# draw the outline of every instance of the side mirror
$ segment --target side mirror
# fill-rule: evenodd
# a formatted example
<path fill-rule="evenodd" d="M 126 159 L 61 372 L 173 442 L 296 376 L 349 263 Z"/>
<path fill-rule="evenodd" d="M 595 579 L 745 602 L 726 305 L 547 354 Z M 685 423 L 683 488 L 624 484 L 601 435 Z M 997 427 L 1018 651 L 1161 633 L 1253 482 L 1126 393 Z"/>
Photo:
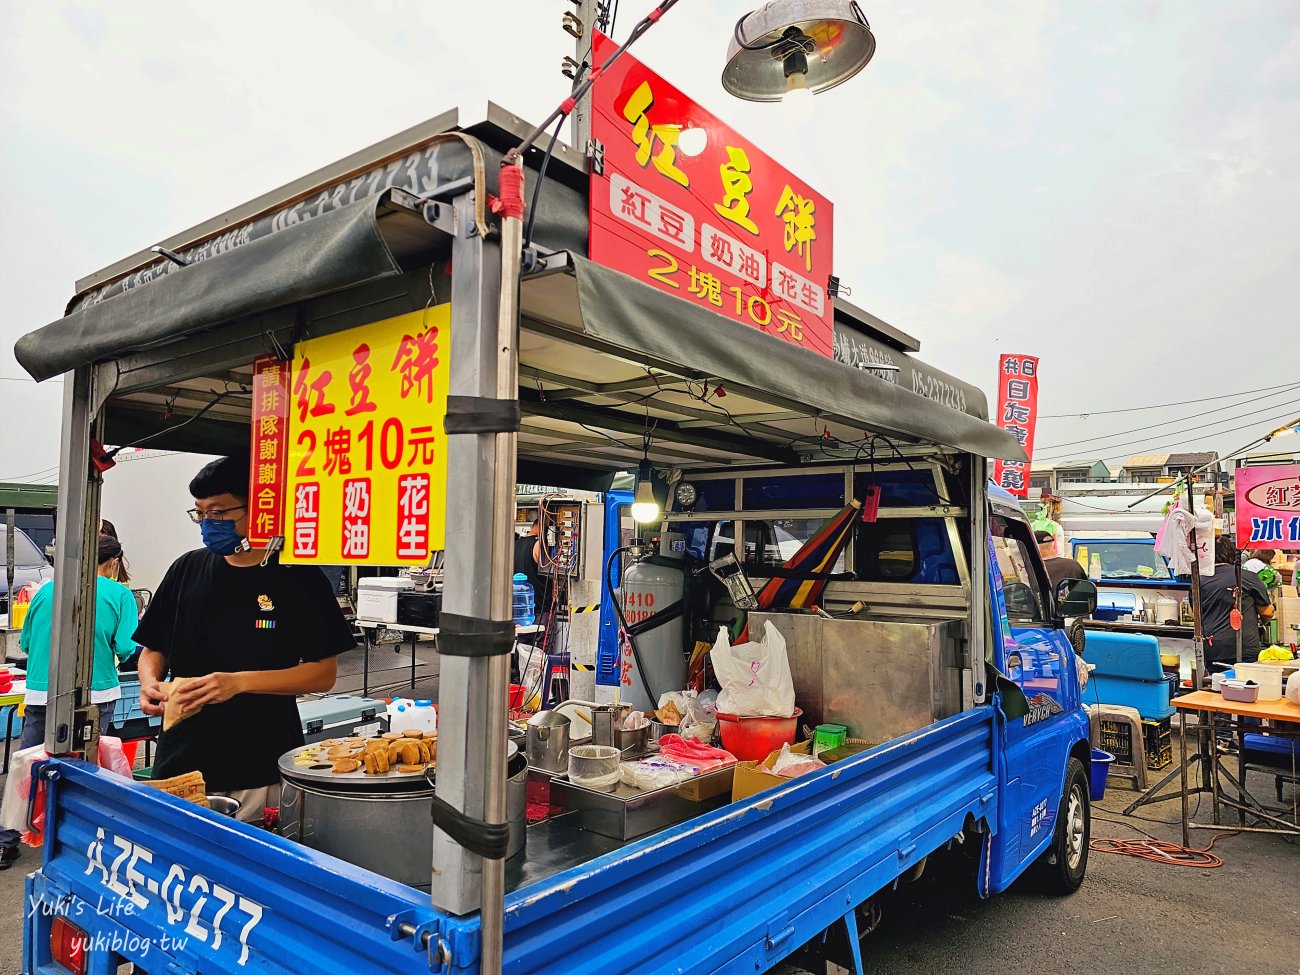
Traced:
<path fill-rule="evenodd" d="M 1071 579 L 1060 582 L 1056 595 L 1058 615 L 1063 618 L 1072 618 L 1092 615 L 1097 606 L 1098 592 L 1095 583 L 1090 580 Z"/>

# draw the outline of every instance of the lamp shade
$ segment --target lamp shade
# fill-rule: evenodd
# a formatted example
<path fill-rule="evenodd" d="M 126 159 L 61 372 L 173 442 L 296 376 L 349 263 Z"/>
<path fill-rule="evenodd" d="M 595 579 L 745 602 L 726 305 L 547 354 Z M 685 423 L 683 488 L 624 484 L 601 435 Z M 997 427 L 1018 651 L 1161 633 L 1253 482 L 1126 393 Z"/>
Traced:
<path fill-rule="evenodd" d="M 806 88 L 814 94 L 835 87 L 858 73 L 872 58 L 877 43 L 857 4 L 848 0 L 774 0 L 743 18 L 734 32 L 722 77 L 723 86 L 733 95 L 749 101 L 780 101 L 791 87 L 788 77 L 792 66 L 804 67 L 797 54 L 792 61 L 789 56 L 796 47 L 806 56 Z"/>

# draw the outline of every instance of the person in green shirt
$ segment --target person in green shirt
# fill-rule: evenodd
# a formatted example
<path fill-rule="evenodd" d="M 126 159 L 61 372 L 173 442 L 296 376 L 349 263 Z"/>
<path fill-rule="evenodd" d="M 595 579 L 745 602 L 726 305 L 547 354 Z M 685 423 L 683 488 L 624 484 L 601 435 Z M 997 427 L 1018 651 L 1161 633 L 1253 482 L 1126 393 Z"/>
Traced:
<path fill-rule="evenodd" d="M 96 582 L 95 626 L 91 702 L 100 705 L 100 733 L 105 734 L 114 709 L 112 703 L 121 697 L 116 663 L 135 652 L 133 635 L 138 623 L 138 608 L 132 591 L 116 581 L 123 569 L 124 556 L 120 542 L 110 535 L 100 534 L 98 544 L 98 575 Z M 45 739 L 46 707 L 49 682 L 50 642 L 54 604 L 54 583 L 46 583 L 32 598 L 20 637 L 20 647 L 28 656 L 24 722 L 20 748 L 43 744 Z"/>

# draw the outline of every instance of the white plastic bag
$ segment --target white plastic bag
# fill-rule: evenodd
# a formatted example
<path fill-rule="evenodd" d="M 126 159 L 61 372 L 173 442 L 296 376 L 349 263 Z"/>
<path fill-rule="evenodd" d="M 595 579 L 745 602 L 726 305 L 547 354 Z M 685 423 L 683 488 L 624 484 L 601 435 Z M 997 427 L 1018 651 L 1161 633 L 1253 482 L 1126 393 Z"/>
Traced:
<path fill-rule="evenodd" d="M 13 754 L 4 786 L 3 799 L 0 803 L 0 828 L 17 830 L 23 833 L 27 833 L 27 818 L 31 784 L 31 771 L 34 764 L 49 757 L 42 744 L 17 751 Z"/>
<path fill-rule="evenodd" d="M 795 753 L 791 751 L 789 743 L 785 743 L 771 770 L 775 774 L 783 777 L 794 778 L 825 767 L 825 763 L 811 755 Z"/>
<path fill-rule="evenodd" d="M 1285 700 L 1300 707 L 1300 671 L 1296 671 L 1289 675 L 1286 682 L 1284 696 Z"/>
<path fill-rule="evenodd" d="M 694 696 L 685 698 L 683 716 L 678 728 L 680 736 L 687 739 L 694 739 L 707 743 L 712 740 L 717 723 L 716 710 L 705 706 Z"/>
<path fill-rule="evenodd" d="M 715 673 L 722 688 L 717 701 L 717 713 L 741 716 L 791 717 L 795 711 L 795 696 L 784 638 L 769 620 L 765 622 L 760 639 L 732 647 L 726 628 L 720 628 L 718 637 L 710 653 Z"/>

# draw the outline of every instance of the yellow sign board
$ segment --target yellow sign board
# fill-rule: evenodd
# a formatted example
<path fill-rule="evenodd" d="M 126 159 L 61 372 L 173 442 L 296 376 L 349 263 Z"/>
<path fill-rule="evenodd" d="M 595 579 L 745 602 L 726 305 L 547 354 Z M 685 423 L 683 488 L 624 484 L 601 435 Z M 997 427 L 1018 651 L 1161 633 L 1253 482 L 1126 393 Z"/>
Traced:
<path fill-rule="evenodd" d="M 280 561 L 299 564 L 412 565 L 427 563 L 431 553 L 444 547 L 447 455 L 444 428 L 450 367 L 450 304 L 445 304 L 297 344 L 292 365 L 287 486 L 285 505 L 286 543 Z"/>

